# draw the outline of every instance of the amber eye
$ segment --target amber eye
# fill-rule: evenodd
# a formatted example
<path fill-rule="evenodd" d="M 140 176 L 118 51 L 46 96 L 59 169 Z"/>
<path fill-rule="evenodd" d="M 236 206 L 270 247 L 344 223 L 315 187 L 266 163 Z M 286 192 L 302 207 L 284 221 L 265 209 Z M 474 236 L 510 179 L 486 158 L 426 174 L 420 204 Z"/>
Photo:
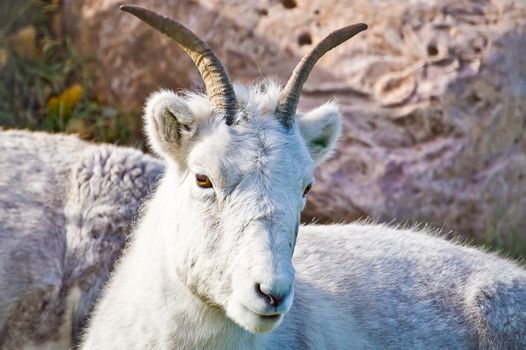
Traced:
<path fill-rule="evenodd" d="M 310 191 L 312 187 L 312 183 L 311 183 L 307 185 L 304 190 L 303 197 L 305 197 Z"/>
<path fill-rule="evenodd" d="M 212 183 L 209 178 L 205 175 L 201 174 L 196 174 L 195 179 L 196 177 L 196 183 L 199 187 L 204 188 L 211 188 L 213 187 Z"/>

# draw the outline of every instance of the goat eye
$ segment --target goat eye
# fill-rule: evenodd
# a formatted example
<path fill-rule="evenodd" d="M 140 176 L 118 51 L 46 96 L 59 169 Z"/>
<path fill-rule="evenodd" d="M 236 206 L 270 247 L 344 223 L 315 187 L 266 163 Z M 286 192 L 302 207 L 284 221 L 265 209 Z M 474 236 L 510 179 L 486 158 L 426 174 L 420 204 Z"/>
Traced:
<path fill-rule="evenodd" d="M 195 176 L 196 180 L 196 184 L 201 188 L 211 188 L 213 187 L 212 183 L 209 178 L 205 175 L 201 174 L 196 174 Z"/>
<path fill-rule="evenodd" d="M 312 187 L 312 183 L 311 183 L 307 185 L 304 190 L 303 197 L 305 197 L 310 191 Z"/>

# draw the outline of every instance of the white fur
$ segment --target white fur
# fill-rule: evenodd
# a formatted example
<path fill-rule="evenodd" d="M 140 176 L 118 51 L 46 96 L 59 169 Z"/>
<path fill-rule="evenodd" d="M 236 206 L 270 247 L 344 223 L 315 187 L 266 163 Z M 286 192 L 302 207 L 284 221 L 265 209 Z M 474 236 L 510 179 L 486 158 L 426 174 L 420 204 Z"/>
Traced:
<path fill-rule="evenodd" d="M 338 109 L 332 102 L 305 114 L 299 114 L 292 129 L 286 130 L 273 115 L 279 88 L 273 83 L 262 83 L 252 87 L 236 86 L 236 92 L 241 107 L 235 123 L 230 127 L 211 114 L 205 97 L 191 94 L 179 95 L 165 91 L 152 95 L 145 108 L 146 127 L 152 148 L 165 157 L 167 170 L 156 192 L 147 204 L 133 237 L 99 303 L 85 335 L 83 349 L 453 349 L 517 349 L 525 345 L 526 272 L 515 265 L 473 249 L 462 247 L 422 233 L 371 225 L 304 226 L 296 238 L 300 213 L 305 204 L 304 189 L 313 179 L 314 165 L 330 154 L 340 129 Z M 201 188 L 196 185 L 195 174 L 205 174 L 211 179 L 214 188 Z M 283 298 L 280 306 L 274 307 L 258 289 Z M 187 126 L 184 132 L 176 132 L 182 125 Z"/>

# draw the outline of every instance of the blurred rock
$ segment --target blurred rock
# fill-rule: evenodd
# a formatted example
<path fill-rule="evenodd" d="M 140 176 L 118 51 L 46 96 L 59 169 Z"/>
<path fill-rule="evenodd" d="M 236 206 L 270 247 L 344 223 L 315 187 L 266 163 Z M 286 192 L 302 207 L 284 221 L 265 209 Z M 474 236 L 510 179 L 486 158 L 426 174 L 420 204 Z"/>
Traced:
<path fill-rule="evenodd" d="M 180 20 L 211 44 L 225 64 L 233 80 L 247 82 L 257 78 L 261 73 L 274 75 L 285 82 L 301 56 L 330 31 L 351 23 L 367 22 L 371 29 L 334 50 L 320 61 L 305 87 L 300 107 L 306 109 L 334 97 L 341 103 L 344 116 L 344 131 L 338 153 L 320 169 L 304 219 L 349 220 L 369 216 L 383 220 L 415 220 L 428 222 L 483 238 L 492 232 L 515 233 L 526 228 L 526 15 L 524 0 L 427 0 L 399 1 L 382 0 L 328 1 L 243 1 L 135 0 L 134 4 L 141 5 Z M 190 60 L 170 41 L 133 17 L 118 10 L 121 0 L 84 0 L 78 14 L 78 39 L 76 44 L 84 53 L 95 54 L 100 61 L 97 84 L 100 96 L 127 107 L 140 106 L 150 92 L 159 88 L 192 88 L 203 83 Z"/>

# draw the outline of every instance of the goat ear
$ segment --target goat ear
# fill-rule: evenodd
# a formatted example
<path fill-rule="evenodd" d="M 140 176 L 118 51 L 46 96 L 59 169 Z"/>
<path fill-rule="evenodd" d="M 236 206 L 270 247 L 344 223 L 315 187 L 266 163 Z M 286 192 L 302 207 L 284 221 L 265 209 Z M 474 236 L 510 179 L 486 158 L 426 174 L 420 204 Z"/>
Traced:
<path fill-rule="evenodd" d="M 178 162 L 183 161 L 187 152 L 187 148 L 189 141 L 195 133 L 196 127 L 196 121 L 194 116 L 184 99 L 171 91 L 164 90 L 155 93 L 151 95 L 146 104 L 145 111 L 145 129 L 151 149 L 163 157 L 174 158 Z"/>
<path fill-rule="evenodd" d="M 337 140 L 340 134 L 341 126 L 341 116 L 337 105 L 332 102 L 328 102 L 313 110 L 307 113 L 297 115 L 297 120 L 301 133 L 305 141 L 312 158 L 317 165 L 326 159 L 334 148 Z"/>

